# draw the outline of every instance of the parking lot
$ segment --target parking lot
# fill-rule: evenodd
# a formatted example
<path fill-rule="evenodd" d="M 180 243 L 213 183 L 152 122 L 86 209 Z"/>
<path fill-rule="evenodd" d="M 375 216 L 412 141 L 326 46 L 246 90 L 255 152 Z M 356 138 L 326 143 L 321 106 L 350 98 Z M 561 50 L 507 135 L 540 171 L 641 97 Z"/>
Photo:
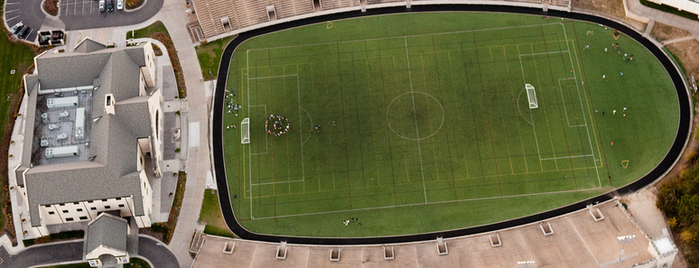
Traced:
<path fill-rule="evenodd" d="M 4 16 L 8 26 L 11 27 L 21 21 L 26 26 L 31 27 L 30 34 L 25 39 L 32 42 L 36 40 L 37 32 L 40 28 L 46 16 L 41 9 L 41 1 L 7 0 L 4 12 Z"/>
<path fill-rule="evenodd" d="M 111 27 L 116 27 L 135 24 L 145 21 L 155 15 L 163 7 L 163 0 L 147 0 L 142 7 L 134 11 L 118 10 L 116 8 L 117 0 L 114 0 L 114 12 L 99 12 L 99 1 L 95 0 L 63 0 L 59 1 L 59 13 L 57 18 L 47 18 L 47 15 L 41 9 L 42 0 L 6 0 L 6 5 L 4 11 L 4 17 L 9 28 L 20 22 L 31 28 L 31 32 L 26 39 L 31 42 L 36 41 L 37 32 L 42 28 L 42 25 L 47 28 L 43 30 L 56 30 L 62 28 L 67 31 Z"/>
<path fill-rule="evenodd" d="M 60 7 L 59 18 L 65 25 L 65 31 L 110 27 L 116 27 L 138 23 L 146 20 L 156 14 L 161 8 L 163 4 L 163 0 L 146 0 L 144 6 L 135 11 L 117 10 L 117 0 L 114 0 L 114 12 L 105 11 L 100 13 L 98 0 L 60 0 Z M 106 0 L 105 7 L 106 10 L 107 4 L 110 0 Z"/>
<path fill-rule="evenodd" d="M 99 13 L 98 5 L 98 1 L 92 0 L 63 0 L 59 2 L 60 4 L 60 9 L 61 15 L 70 16 L 80 16 L 88 14 Z"/>

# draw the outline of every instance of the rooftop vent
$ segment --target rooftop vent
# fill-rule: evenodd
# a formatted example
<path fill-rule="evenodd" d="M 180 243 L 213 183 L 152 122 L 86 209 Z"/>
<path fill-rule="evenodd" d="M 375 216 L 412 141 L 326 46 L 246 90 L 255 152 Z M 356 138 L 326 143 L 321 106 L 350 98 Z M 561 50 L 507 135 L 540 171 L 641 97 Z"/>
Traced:
<path fill-rule="evenodd" d="M 81 107 L 76 109 L 75 128 L 75 138 L 78 139 L 82 139 L 84 138 L 84 134 L 85 114 L 85 108 Z"/>
<path fill-rule="evenodd" d="M 65 146 L 63 147 L 59 147 L 47 148 L 45 154 L 45 155 L 47 159 L 63 157 L 76 156 L 78 155 L 78 146 Z"/>
<path fill-rule="evenodd" d="M 76 96 L 70 96 L 72 97 L 53 98 L 47 99 L 47 106 L 49 109 L 65 107 L 70 107 L 77 106 L 78 104 L 78 97 Z"/>

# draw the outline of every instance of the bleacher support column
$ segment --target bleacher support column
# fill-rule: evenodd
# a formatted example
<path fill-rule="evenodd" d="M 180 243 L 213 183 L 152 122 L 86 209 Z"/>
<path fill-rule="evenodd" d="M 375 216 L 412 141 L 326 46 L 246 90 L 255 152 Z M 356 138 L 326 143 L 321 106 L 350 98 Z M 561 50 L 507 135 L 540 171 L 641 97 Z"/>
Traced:
<path fill-rule="evenodd" d="M 411 8 L 411 4 L 412 0 L 406 0 L 406 8 L 409 9 Z"/>

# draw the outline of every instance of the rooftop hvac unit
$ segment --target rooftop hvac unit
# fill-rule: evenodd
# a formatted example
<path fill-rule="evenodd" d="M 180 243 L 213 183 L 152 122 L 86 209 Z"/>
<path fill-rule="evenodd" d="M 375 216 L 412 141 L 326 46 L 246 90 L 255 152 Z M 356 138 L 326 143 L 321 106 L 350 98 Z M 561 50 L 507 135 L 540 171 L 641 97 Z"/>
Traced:
<path fill-rule="evenodd" d="M 82 139 L 84 138 L 84 134 L 85 114 L 85 110 L 84 106 L 76 109 L 75 130 L 75 138 L 78 139 Z"/>
<path fill-rule="evenodd" d="M 47 99 L 47 107 L 50 109 L 55 108 L 66 107 L 70 107 L 77 106 L 78 104 L 78 98 L 77 96 L 73 96 L 71 97 L 55 98 Z"/>
<path fill-rule="evenodd" d="M 65 118 L 69 116 L 69 112 L 67 111 L 63 111 L 59 113 L 59 118 Z"/>
<path fill-rule="evenodd" d="M 65 133 L 61 133 L 57 135 L 56 140 L 62 140 L 67 139 L 67 134 Z"/>
<path fill-rule="evenodd" d="M 40 142 L 40 146 L 43 147 L 47 147 L 51 144 L 50 143 L 47 137 L 42 137 Z"/>
<path fill-rule="evenodd" d="M 60 126 L 57 124 L 49 124 L 48 127 L 49 130 L 51 131 L 60 129 Z"/>
<path fill-rule="evenodd" d="M 59 147 L 47 148 L 45 154 L 46 158 L 48 159 L 62 157 L 77 156 L 78 154 L 78 146 L 66 146 L 62 147 Z"/>

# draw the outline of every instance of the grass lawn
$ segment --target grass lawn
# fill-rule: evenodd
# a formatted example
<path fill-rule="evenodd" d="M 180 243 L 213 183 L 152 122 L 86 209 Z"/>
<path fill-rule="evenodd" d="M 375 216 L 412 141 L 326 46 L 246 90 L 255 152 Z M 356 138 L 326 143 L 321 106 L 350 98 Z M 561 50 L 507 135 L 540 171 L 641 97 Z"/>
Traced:
<path fill-rule="evenodd" d="M 34 52 L 28 47 L 24 45 L 11 43 L 4 35 L 0 39 L 0 58 L 3 58 L 0 62 L 0 95 L 4 97 L 0 101 L 0 125 L 7 126 L 8 121 L 12 116 L 13 111 L 9 111 L 13 99 L 18 97 L 21 89 L 22 77 L 24 73 L 33 63 Z M 0 215 L 0 231 L 4 228 L 6 219 L 4 215 Z M 4 137 L 5 133 L 9 128 L 3 126 L 0 130 L 0 137 Z M 5 195 L 4 190 L 2 195 Z M 0 200 L 5 200 L 4 197 Z M 14 69 L 14 75 L 12 72 Z"/>
<path fill-rule="evenodd" d="M 159 32 L 164 34 L 169 37 L 169 33 L 163 23 L 159 21 L 157 21 L 152 24 L 144 28 L 128 32 L 127 33 L 126 37 L 127 39 L 132 38 L 150 38 L 152 33 L 157 33 Z"/>
<path fill-rule="evenodd" d="M 227 37 L 195 47 L 199 61 L 202 71 L 202 76 L 206 81 L 215 79 L 217 75 L 218 71 L 219 64 L 222 52 L 225 47 L 234 37 Z"/>
<path fill-rule="evenodd" d="M 125 268 L 150 268 L 151 266 L 144 260 L 140 258 L 135 257 L 131 257 L 129 263 L 122 266 Z M 57 265 L 47 266 L 43 266 L 40 268 L 87 268 L 92 267 L 87 263 L 76 263 L 72 264 Z"/>
<path fill-rule="evenodd" d="M 241 126 L 241 119 L 250 117 L 249 144 L 241 145 L 240 128 L 223 129 L 228 184 L 234 210 L 240 223 L 253 232 L 293 235 L 336 237 L 381 236 L 429 232 L 487 224 L 541 212 L 607 192 L 634 181 L 652 169 L 664 156 L 675 137 L 679 116 L 677 99 L 672 83 L 659 62 L 639 44 L 623 35 L 615 41 L 611 30 L 588 23 L 535 16 L 504 14 L 445 12 L 391 15 L 336 21 L 292 29 L 247 40 L 236 51 L 230 67 L 224 124 Z M 524 89 L 526 83 L 535 86 L 535 97 Z M 539 108 L 529 109 L 534 99 Z M 611 46 L 618 42 L 620 52 Z M 232 106 L 242 105 L 238 113 Z"/>
<path fill-rule="evenodd" d="M 226 225 L 221 213 L 217 192 L 212 190 L 206 190 L 204 194 L 203 199 L 202 208 L 200 212 L 199 222 L 205 224 L 205 233 L 215 235 L 230 237 L 235 237 L 235 235 L 230 231 Z"/>

